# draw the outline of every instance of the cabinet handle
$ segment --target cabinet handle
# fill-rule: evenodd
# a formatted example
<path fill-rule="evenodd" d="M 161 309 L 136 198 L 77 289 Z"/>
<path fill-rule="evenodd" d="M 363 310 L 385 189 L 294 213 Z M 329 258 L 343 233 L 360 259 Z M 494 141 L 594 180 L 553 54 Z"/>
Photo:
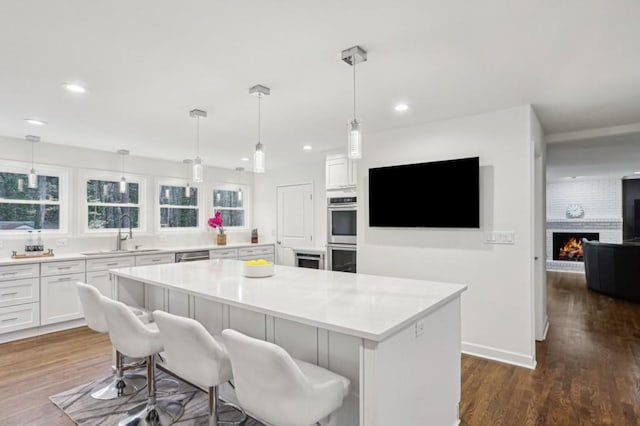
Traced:
<path fill-rule="evenodd" d="M 11 296 L 16 295 L 19 293 L 17 292 L 10 292 L 8 293 L 2 293 L 0 296 Z"/>
<path fill-rule="evenodd" d="M 116 263 L 109 263 L 105 265 L 107 266 L 116 266 L 118 265 L 117 261 Z"/>
<path fill-rule="evenodd" d="M 55 281 L 56 282 L 61 282 L 70 281 L 74 278 L 70 277 L 62 277 Z"/>
<path fill-rule="evenodd" d="M 153 259 L 150 261 L 154 262 L 158 262 L 162 260 L 160 259 Z"/>
<path fill-rule="evenodd" d="M 2 275 L 5 276 L 11 275 L 15 275 L 19 272 L 15 271 L 13 272 L 3 272 Z"/>
<path fill-rule="evenodd" d="M 2 319 L 1 322 L 5 322 L 14 321 L 18 319 L 18 317 L 14 317 L 10 318 Z"/>

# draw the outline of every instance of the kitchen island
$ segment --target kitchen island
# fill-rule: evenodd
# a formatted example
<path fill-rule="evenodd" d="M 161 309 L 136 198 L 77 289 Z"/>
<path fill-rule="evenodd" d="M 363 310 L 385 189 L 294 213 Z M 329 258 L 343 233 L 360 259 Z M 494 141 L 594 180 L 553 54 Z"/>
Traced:
<path fill-rule="evenodd" d="M 352 380 L 350 394 L 337 414 L 338 425 L 348 426 L 417 425 L 454 425 L 458 423 L 458 404 L 460 399 L 461 327 L 460 296 L 467 286 L 454 284 L 275 265 L 273 275 L 265 278 L 248 278 L 243 276 L 243 261 L 216 259 L 185 263 L 122 268 L 110 270 L 113 277 L 114 293 L 119 300 L 150 309 L 160 309 L 199 320 L 211 333 L 218 334 L 225 328 L 232 328 L 249 335 L 278 344 L 295 357 L 327 368 Z M 229 389 L 223 389 L 223 396 L 233 399 Z"/>

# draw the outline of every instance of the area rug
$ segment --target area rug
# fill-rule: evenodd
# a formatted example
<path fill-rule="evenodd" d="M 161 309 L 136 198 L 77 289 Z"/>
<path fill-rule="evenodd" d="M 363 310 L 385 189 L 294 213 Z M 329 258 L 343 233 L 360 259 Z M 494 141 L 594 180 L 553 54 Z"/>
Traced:
<path fill-rule="evenodd" d="M 91 397 L 92 393 L 112 381 L 112 375 L 71 389 L 49 397 L 52 402 L 68 416 L 75 424 L 85 426 L 112 426 L 134 413 L 147 400 L 147 392 L 146 387 L 132 395 L 111 400 L 97 400 Z M 164 389 L 171 389 L 170 393 L 157 395 L 157 400 L 170 400 L 182 404 L 185 409 L 181 418 L 174 424 L 180 426 L 193 426 L 208 425 L 208 396 L 205 392 L 177 379 L 162 371 L 156 371 L 157 388 L 159 392 Z M 237 409 L 219 404 L 219 419 L 226 421 L 237 421 L 242 418 L 241 414 Z M 250 417 L 242 425 L 251 426 L 263 426 L 263 424 Z M 131 371 L 133 375 L 137 371 Z M 168 383 L 167 379 L 173 381 Z"/>

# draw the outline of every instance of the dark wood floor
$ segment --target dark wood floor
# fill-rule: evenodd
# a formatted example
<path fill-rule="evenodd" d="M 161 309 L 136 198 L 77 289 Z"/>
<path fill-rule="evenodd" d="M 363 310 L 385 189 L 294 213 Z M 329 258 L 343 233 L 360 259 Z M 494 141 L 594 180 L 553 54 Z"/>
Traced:
<path fill-rule="evenodd" d="M 640 305 L 619 301 L 587 291 L 582 274 L 548 273 L 548 293 L 550 328 L 546 341 L 537 343 L 537 368 L 533 370 L 467 356 L 462 358 L 462 399 L 460 409 L 463 426 L 528 425 L 640 425 Z M 12 343 L 0 345 L 0 424 L 4 426 L 25 425 L 71 426 L 72 422 L 48 400 L 48 396 L 110 373 L 111 347 L 107 336 L 93 333 L 87 327 Z"/>

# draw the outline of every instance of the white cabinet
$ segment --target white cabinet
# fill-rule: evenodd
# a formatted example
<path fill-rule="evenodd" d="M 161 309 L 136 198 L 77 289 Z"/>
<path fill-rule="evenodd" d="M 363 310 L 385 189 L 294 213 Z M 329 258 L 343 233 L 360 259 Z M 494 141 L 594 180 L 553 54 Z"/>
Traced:
<path fill-rule="evenodd" d="M 238 259 L 242 260 L 246 260 L 263 259 L 271 262 L 275 261 L 274 245 L 267 245 L 269 246 L 248 247 L 238 248 Z"/>
<path fill-rule="evenodd" d="M 50 324 L 82 318 L 83 314 L 82 307 L 77 292 L 75 282 L 78 281 L 85 282 L 85 273 L 77 273 L 53 276 L 41 277 L 40 281 L 41 289 L 41 321 L 42 325 Z"/>
<path fill-rule="evenodd" d="M 175 262 L 175 253 L 157 253 L 159 254 L 140 255 L 136 256 L 135 261 L 135 265 L 138 266 L 153 265 L 173 263 Z"/>
<path fill-rule="evenodd" d="M 210 259 L 215 259 L 226 258 L 237 259 L 238 255 L 238 250 L 234 248 L 231 248 L 227 249 L 214 249 L 210 250 Z"/>
<path fill-rule="evenodd" d="M 111 298 L 113 297 L 113 287 L 110 275 L 108 270 L 114 268 L 127 267 L 134 266 L 135 261 L 133 257 L 110 257 L 112 258 L 93 259 L 89 259 L 86 264 L 87 274 L 87 283 L 95 287 L 105 296 Z"/>
<path fill-rule="evenodd" d="M 349 160 L 346 154 L 334 154 L 326 156 L 325 165 L 325 184 L 326 190 L 334 190 L 355 187 L 357 183 L 357 163 L 351 160 Z"/>
<path fill-rule="evenodd" d="M 30 304 L 25 304 L 0 308 L 0 334 L 40 326 L 40 303 L 28 303 Z"/>
<path fill-rule="evenodd" d="M 30 303 L 38 302 L 40 293 L 39 282 L 38 278 L 29 279 L 10 281 L 0 282 L 0 307 L 4 307 Z"/>

